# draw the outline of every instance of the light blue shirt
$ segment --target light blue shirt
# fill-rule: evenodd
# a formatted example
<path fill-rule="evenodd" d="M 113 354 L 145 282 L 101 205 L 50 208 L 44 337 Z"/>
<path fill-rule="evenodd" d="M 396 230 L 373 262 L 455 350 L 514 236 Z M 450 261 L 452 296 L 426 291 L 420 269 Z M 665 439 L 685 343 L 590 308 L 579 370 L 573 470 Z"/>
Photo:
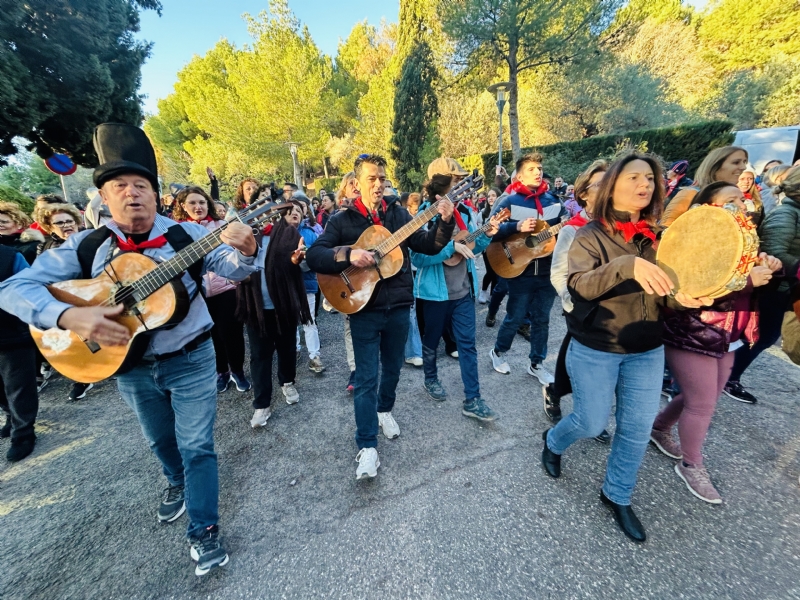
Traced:
<path fill-rule="evenodd" d="M 0 285 L 0 307 L 24 321 L 40 329 L 55 328 L 62 313 L 73 306 L 54 299 L 45 286 L 49 284 L 83 277 L 77 253 L 78 244 L 92 231 L 88 230 L 71 235 L 64 244 L 41 254 L 30 268 L 15 274 Z M 165 354 L 179 350 L 203 332 L 209 331 L 214 326 L 204 299 L 197 293 L 195 281 L 185 271 L 181 278 L 192 300 L 186 317 L 174 327 L 157 331 L 151 336 L 146 356 Z M 257 271 L 256 257 L 247 257 L 228 245 L 222 244 L 204 257 L 203 272 L 210 271 L 228 279 L 240 281 Z M 111 242 L 111 236 L 99 246 L 91 270 L 93 278 L 100 275 L 107 261 Z M 167 244 L 159 248 L 145 249 L 142 254 L 162 263 L 177 253 Z M 160 215 L 156 215 L 149 240 L 162 235 L 177 222 Z M 195 241 L 210 233 L 205 227 L 194 223 L 180 224 Z M 111 221 L 106 226 L 120 237 L 125 237 L 115 222 Z"/>

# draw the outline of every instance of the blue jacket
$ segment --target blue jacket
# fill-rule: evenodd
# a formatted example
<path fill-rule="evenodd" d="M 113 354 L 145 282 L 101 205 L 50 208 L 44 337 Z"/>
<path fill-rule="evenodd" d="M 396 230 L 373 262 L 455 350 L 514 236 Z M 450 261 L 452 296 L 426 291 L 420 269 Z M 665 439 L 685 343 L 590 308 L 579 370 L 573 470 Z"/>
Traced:
<path fill-rule="evenodd" d="M 541 218 L 538 214 L 538 208 L 532 195 L 529 200 L 522 193 L 514 193 L 494 203 L 491 215 L 495 214 L 503 208 L 510 208 L 511 216 L 509 220 L 500 225 L 498 233 L 491 239 L 495 242 L 502 241 L 517 232 L 517 222 L 529 217 Z M 567 213 L 566 209 L 557 197 L 549 192 L 544 192 L 539 198 L 544 214 L 544 218 L 550 226 L 558 224 Z M 531 261 L 526 270 L 522 273 L 521 277 L 534 276 L 549 276 L 552 256 Z"/>
<path fill-rule="evenodd" d="M 316 294 L 319 288 L 316 273 L 310 270 L 307 266 L 305 260 L 301 265 L 306 292 L 310 294 Z M 302 237 L 307 248 L 311 246 L 317 239 L 319 235 L 305 219 L 300 224 L 298 230 Z"/>
<path fill-rule="evenodd" d="M 450 241 L 438 254 L 431 256 L 410 251 L 412 264 L 418 269 L 414 282 L 414 296 L 425 300 L 436 301 L 448 301 L 447 287 L 444 275 L 444 268 L 443 261 L 451 257 L 455 252 L 454 242 Z M 471 283 L 472 297 L 478 296 L 478 279 L 473 259 L 469 259 L 466 264 Z M 473 211 L 465 207 L 460 212 L 470 232 L 474 232 L 478 227 Z M 482 233 L 475 241 L 474 253 L 482 252 L 489 244 L 492 239 Z"/>

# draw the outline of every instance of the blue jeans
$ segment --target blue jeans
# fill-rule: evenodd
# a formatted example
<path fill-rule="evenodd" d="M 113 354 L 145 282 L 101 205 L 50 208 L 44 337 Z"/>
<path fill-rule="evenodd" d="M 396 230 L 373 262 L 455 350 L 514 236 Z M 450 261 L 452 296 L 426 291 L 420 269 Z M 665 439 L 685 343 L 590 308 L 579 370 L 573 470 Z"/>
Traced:
<path fill-rule="evenodd" d="M 508 292 L 508 280 L 500 277 L 498 277 L 497 282 L 494 286 L 491 294 L 487 312 L 492 315 L 496 315 L 499 310 L 501 304 Z"/>
<path fill-rule="evenodd" d="M 162 465 L 164 474 L 171 485 L 185 484 L 185 499 L 189 517 L 188 536 L 197 536 L 207 527 L 218 523 L 218 498 L 219 494 L 217 456 L 214 450 L 213 432 L 217 397 L 216 388 L 215 355 L 213 345 L 209 339 L 193 351 L 167 360 L 152 362 L 143 361 L 129 372 L 118 376 L 117 381 L 120 395 L 136 414 L 145 438 Z"/>
<path fill-rule="evenodd" d="M 404 348 L 409 328 L 409 306 L 382 310 L 367 310 L 350 315 L 350 324 L 356 368 L 354 387 L 354 408 L 357 431 L 355 437 L 358 448 L 377 447 L 378 423 L 377 412 L 391 412 L 395 402 L 397 385 L 404 360 Z"/>
<path fill-rule="evenodd" d="M 649 441 L 653 424 L 659 408 L 664 359 L 663 346 L 647 352 L 630 354 L 617 354 L 590 349 L 574 339 L 570 343 L 567 355 L 567 368 L 573 387 L 573 412 L 551 429 L 547 437 L 547 446 L 553 452 L 560 455 L 577 440 L 598 436 L 605 429 L 616 394 L 616 430 L 607 464 L 603 493 L 616 504 L 630 505 L 639 469 Z"/>
<path fill-rule="evenodd" d="M 412 305 L 410 312 L 410 323 L 408 335 L 405 346 L 405 350 L 404 354 L 406 359 L 413 358 L 422 358 L 422 344 L 416 316 L 416 307 Z"/>
<path fill-rule="evenodd" d="M 470 293 L 460 299 L 443 301 L 425 301 L 424 308 L 426 328 L 423 343 L 423 355 L 425 380 L 434 380 L 438 378 L 436 359 L 437 347 L 446 327 L 450 330 L 456 343 L 459 356 L 459 363 L 464 389 L 465 399 L 470 400 L 481 396 L 478 378 L 478 362 L 477 358 L 474 301 Z"/>
<path fill-rule="evenodd" d="M 532 364 L 539 364 L 543 362 L 547 353 L 550 314 L 557 294 L 550 281 L 548 276 L 523 276 L 508 280 L 509 296 L 506 311 L 506 315 L 498 333 L 495 345 L 495 352 L 500 353 L 507 352 L 511 347 L 518 329 L 524 322 L 526 315 L 530 315 L 531 334 L 529 359 Z"/>

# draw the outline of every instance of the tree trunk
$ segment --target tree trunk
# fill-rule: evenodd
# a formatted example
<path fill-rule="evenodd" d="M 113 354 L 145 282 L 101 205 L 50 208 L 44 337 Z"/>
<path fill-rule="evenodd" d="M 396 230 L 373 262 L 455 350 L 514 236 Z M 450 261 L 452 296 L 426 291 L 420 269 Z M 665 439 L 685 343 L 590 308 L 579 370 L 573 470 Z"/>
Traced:
<path fill-rule="evenodd" d="M 323 157 L 323 164 L 324 176 L 327 180 L 329 177 L 327 162 L 328 161 L 327 157 Z"/>
<path fill-rule="evenodd" d="M 514 41 L 509 44 L 508 66 L 509 64 L 509 96 L 508 100 L 509 108 L 509 125 L 513 159 L 515 161 L 521 156 L 521 148 L 519 134 L 518 97 L 518 63 L 517 58 L 518 46 Z"/>

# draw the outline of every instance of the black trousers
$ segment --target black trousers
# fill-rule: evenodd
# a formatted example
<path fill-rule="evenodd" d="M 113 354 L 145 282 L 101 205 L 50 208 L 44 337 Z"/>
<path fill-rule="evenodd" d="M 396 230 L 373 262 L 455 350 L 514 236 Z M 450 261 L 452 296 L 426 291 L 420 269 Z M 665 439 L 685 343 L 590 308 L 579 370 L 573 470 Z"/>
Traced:
<path fill-rule="evenodd" d="M 572 338 L 571 334 L 567 332 L 558 353 L 554 376 L 553 391 L 554 395 L 560 398 L 572 392 L 571 382 L 566 367 L 566 357 L 569 344 Z"/>
<path fill-rule="evenodd" d="M 483 259 L 486 270 L 485 274 L 482 281 L 482 291 L 488 290 L 491 285 L 491 289 L 493 290 L 498 280 L 498 276 L 492 267 L 489 261 L 485 252 L 483 254 Z"/>
<path fill-rule="evenodd" d="M 279 334 L 275 310 L 264 310 L 264 317 L 266 324 L 266 335 L 262 337 L 259 330 L 248 325 L 247 330 L 251 356 L 250 367 L 251 377 L 254 393 L 253 408 L 262 409 L 270 406 L 273 388 L 272 379 L 273 357 L 277 353 L 278 362 L 278 378 L 279 384 L 294 383 L 296 376 L 296 328 L 285 326 Z"/>
<path fill-rule="evenodd" d="M 216 356 L 216 367 L 217 373 L 225 373 L 230 370 L 239 373 L 243 372 L 245 353 L 245 347 L 243 325 L 235 319 L 234 315 L 236 307 L 236 290 L 229 290 L 217 295 L 206 298 L 206 303 L 214 324 L 211 333 Z"/>
<path fill-rule="evenodd" d="M 420 337 L 424 339 L 425 326 L 424 305 L 426 301 L 418 297 L 415 301 L 415 309 Z M 457 345 L 452 336 L 449 327 L 446 327 L 442 335 L 445 345 L 445 351 L 448 355 L 457 350 Z"/>
<path fill-rule="evenodd" d="M 36 347 L 32 345 L 8 349 L 0 349 L 0 407 L 11 419 L 12 428 L 11 437 L 12 442 L 34 436 L 34 424 L 38 411 L 39 404 L 36 380 Z"/>

